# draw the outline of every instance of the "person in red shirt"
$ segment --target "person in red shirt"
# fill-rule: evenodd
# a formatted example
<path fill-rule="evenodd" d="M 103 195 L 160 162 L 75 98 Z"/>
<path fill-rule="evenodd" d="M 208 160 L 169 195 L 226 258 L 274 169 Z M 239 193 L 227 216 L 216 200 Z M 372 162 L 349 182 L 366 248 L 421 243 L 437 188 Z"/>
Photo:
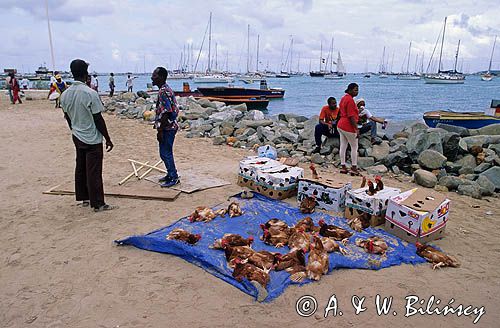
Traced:
<path fill-rule="evenodd" d="M 338 137 L 337 124 L 338 115 L 339 111 L 335 97 L 329 97 L 327 101 L 327 105 L 323 106 L 320 112 L 319 118 L 319 122 L 316 126 L 314 135 L 316 144 L 316 147 L 313 153 L 319 153 L 321 149 L 322 140 L 322 136 L 331 137 Z"/>
<path fill-rule="evenodd" d="M 347 174 L 348 172 L 346 165 L 346 156 L 347 146 L 350 145 L 351 149 L 351 175 L 360 175 L 357 166 L 358 145 L 359 131 L 357 125 L 359 120 L 358 109 L 353 98 L 357 96 L 359 91 L 359 86 L 355 83 L 350 83 L 345 91 L 346 94 L 343 96 L 340 102 L 339 107 L 340 118 L 337 126 L 340 137 L 340 151 L 339 149 L 341 164 L 341 168 L 340 173 Z"/>

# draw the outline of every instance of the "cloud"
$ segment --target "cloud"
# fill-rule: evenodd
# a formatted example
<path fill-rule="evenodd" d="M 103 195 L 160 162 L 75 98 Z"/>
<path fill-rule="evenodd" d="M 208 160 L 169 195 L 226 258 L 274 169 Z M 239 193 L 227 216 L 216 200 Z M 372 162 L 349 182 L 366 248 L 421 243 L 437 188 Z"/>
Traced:
<path fill-rule="evenodd" d="M 90 0 L 86 1 L 82 0 L 49 0 L 49 16 L 52 21 L 77 22 L 81 21 L 85 17 L 95 17 L 113 14 L 113 2 L 108 0 Z M 0 4 L 0 8 L 7 9 L 15 9 L 23 11 L 37 18 L 46 19 L 46 9 L 44 1 L 38 0 L 26 0 L 22 1 L 14 0 L 3 0 Z"/>

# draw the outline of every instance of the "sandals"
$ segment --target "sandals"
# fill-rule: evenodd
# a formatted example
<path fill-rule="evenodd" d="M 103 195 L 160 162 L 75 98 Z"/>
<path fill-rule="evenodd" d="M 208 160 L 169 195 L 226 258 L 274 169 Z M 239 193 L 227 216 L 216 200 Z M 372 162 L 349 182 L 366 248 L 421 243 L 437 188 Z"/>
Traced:
<path fill-rule="evenodd" d="M 106 205 L 101 206 L 98 208 L 94 208 L 94 212 L 100 212 L 107 211 L 120 208 L 118 206 L 114 205 L 104 204 Z"/>
<path fill-rule="evenodd" d="M 343 165 L 340 170 L 339 173 L 344 174 L 348 174 L 349 172 L 345 165 Z"/>
<path fill-rule="evenodd" d="M 361 176 L 361 174 L 357 168 L 351 167 L 350 174 L 352 176 Z"/>
<path fill-rule="evenodd" d="M 77 206 L 85 207 L 89 207 L 90 206 L 90 202 L 89 200 L 85 200 L 80 203 L 77 203 Z"/>

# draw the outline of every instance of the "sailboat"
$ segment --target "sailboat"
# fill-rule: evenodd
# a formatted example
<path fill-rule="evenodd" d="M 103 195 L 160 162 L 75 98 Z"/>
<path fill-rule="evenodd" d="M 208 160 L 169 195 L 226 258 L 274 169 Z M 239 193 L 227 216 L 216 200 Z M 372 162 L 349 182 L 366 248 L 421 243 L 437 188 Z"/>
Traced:
<path fill-rule="evenodd" d="M 341 57 L 340 50 L 338 53 L 337 61 L 336 66 L 337 64 L 337 71 L 324 77 L 326 78 L 324 79 L 344 79 L 346 75 L 346 70 Z"/>
<path fill-rule="evenodd" d="M 384 45 L 383 51 L 382 58 L 379 71 L 379 78 L 388 78 L 387 67 L 385 60 L 385 51 L 386 49 Z"/>
<path fill-rule="evenodd" d="M 320 50 L 320 55 L 319 70 L 317 71 L 310 71 L 310 76 L 313 77 L 324 77 L 327 72 L 322 69 L 323 58 L 322 57 L 322 43 L 321 41 Z"/>
<path fill-rule="evenodd" d="M 230 83 L 234 82 L 234 79 L 230 77 L 227 77 L 221 74 L 212 74 L 211 67 L 211 39 L 212 17 L 212 12 L 210 12 L 209 21 L 209 32 L 208 59 L 208 65 L 206 75 L 201 76 L 197 76 L 193 78 L 194 83 Z"/>
<path fill-rule="evenodd" d="M 439 61 L 437 74 L 426 74 L 424 77 L 425 83 L 430 84 L 463 84 L 465 80 L 465 75 L 457 71 L 457 65 L 458 57 L 460 46 L 460 40 L 459 40 L 455 57 L 455 62 L 454 69 L 446 71 L 441 70 L 442 58 L 442 54 L 445 35 L 447 16 L 444 20 L 443 33 L 441 43 Z M 431 58 L 432 61 L 432 55 Z"/>
<path fill-rule="evenodd" d="M 419 80 L 420 78 L 420 76 L 418 74 L 409 72 L 409 68 L 411 53 L 411 47 L 412 43 L 410 40 L 409 50 L 408 48 L 408 53 L 407 68 L 405 73 L 403 74 L 398 74 L 396 77 L 396 79 L 401 80 Z"/>
<path fill-rule="evenodd" d="M 488 70 L 486 73 L 481 75 L 481 79 L 484 81 L 490 81 L 493 79 L 493 75 L 491 73 L 492 60 L 494 53 L 496 43 L 496 39 L 497 37 L 495 36 L 494 42 L 491 55 L 490 58 Z"/>

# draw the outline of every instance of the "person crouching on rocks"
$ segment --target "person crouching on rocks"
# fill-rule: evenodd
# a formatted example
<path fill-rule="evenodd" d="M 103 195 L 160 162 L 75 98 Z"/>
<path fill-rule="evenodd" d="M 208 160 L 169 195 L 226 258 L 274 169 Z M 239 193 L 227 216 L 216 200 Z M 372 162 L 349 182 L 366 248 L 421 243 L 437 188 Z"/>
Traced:
<path fill-rule="evenodd" d="M 371 139 L 371 144 L 379 144 L 383 141 L 377 137 L 377 123 L 381 123 L 384 130 L 388 122 L 383 118 L 373 116 L 369 110 L 365 108 L 366 104 L 365 103 L 365 99 L 361 98 L 356 100 L 356 104 L 358 108 L 359 112 L 359 119 L 358 126 L 360 135 L 370 131 Z"/>
<path fill-rule="evenodd" d="M 157 130 L 157 139 L 159 143 L 159 151 L 161 159 L 164 161 L 167 171 L 167 175 L 160 179 L 161 187 L 171 187 L 180 183 L 175 164 L 173 153 L 173 147 L 176 133 L 179 127 L 177 122 L 177 118 L 179 111 L 177 102 L 173 91 L 166 82 L 168 74 L 167 70 L 163 67 L 158 67 L 153 71 L 151 79 L 154 85 L 159 87 L 158 98 L 156 105 L 155 127 Z"/>
<path fill-rule="evenodd" d="M 320 153 L 321 149 L 322 141 L 322 136 L 331 137 L 339 137 L 339 134 L 337 130 L 337 122 L 339 111 L 335 97 L 329 97 L 327 101 L 327 105 L 323 106 L 320 112 L 319 118 L 319 122 L 316 126 L 314 135 L 315 139 L 316 147 L 313 153 Z"/>

